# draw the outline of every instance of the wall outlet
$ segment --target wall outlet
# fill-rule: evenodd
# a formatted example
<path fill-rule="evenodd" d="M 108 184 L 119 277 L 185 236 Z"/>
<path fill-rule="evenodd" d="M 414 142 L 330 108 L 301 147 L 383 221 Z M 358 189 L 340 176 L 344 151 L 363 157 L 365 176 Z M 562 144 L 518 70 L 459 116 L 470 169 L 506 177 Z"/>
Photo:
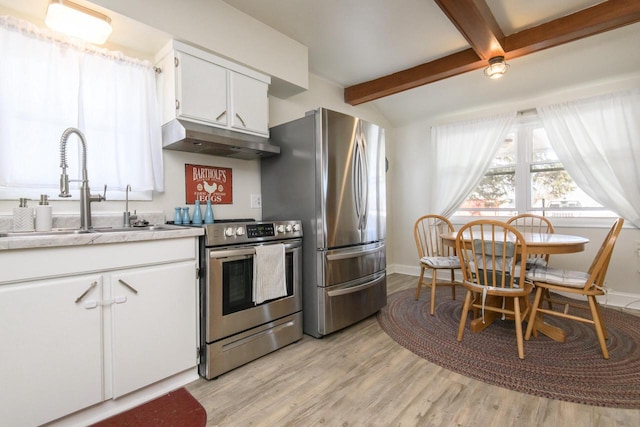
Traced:
<path fill-rule="evenodd" d="M 251 194 L 250 199 L 251 208 L 262 208 L 262 204 L 261 195 L 257 194 Z"/>

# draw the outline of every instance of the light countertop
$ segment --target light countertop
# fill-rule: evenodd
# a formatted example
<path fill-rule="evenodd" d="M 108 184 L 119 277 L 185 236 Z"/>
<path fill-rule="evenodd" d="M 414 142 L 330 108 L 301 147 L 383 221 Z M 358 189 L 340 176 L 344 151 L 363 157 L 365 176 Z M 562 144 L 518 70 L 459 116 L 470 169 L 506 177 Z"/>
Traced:
<path fill-rule="evenodd" d="M 163 225 L 161 229 L 155 230 L 146 230 L 133 227 L 129 230 L 123 231 L 107 231 L 101 232 L 99 228 L 92 231 L 94 232 L 76 234 L 72 233 L 68 234 L 30 235 L 26 233 L 20 236 L 0 237 L 0 251 L 5 250 L 28 249 L 49 247 L 70 246 L 90 245 L 168 239 L 199 236 L 204 234 L 204 229 L 197 227 L 187 227 L 168 225 Z"/>

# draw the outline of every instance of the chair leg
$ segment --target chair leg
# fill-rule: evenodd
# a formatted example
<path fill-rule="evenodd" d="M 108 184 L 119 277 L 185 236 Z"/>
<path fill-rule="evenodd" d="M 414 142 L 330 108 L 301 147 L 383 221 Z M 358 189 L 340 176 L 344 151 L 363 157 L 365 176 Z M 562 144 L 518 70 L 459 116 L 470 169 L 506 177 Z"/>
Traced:
<path fill-rule="evenodd" d="M 433 317 L 435 310 L 435 300 L 436 296 L 437 278 L 437 270 L 433 268 L 432 272 L 431 293 L 430 309 L 430 313 Z"/>
<path fill-rule="evenodd" d="M 545 299 L 546 299 L 549 310 L 551 310 L 553 309 L 551 299 L 551 295 L 550 290 L 545 288 Z"/>
<path fill-rule="evenodd" d="M 422 285 L 425 272 L 425 267 L 422 267 L 421 265 L 421 271 L 418 282 L 415 299 L 418 300 L 420 295 Z"/>
<path fill-rule="evenodd" d="M 513 298 L 514 312 L 516 332 L 516 336 L 518 352 L 518 356 L 520 359 L 524 359 L 523 337 L 522 328 L 522 320 L 521 315 L 519 298 Z"/>
<path fill-rule="evenodd" d="M 472 299 L 472 291 L 467 291 L 465 299 L 463 306 L 462 311 L 457 338 L 457 342 L 462 340 L 468 314 L 471 305 Z"/>
<path fill-rule="evenodd" d="M 601 327 L 602 327 L 605 340 L 609 339 L 608 338 L 608 335 L 602 314 L 601 310 L 600 309 L 600 304 L 598 303 L 596 298 L 594 297 L 596 304 L 595 302 L 595 306 L 597 310 L 600 321 Z"/>
<path fill-rule="evenodd" d="M 589 304 L 596 331 L 604 359 L 609 359 L 609 355 L 605 339 L 602 322 L 597 305 L 597 303 L 595 296 L 591 295 L 587 297 Z"/>
<path fill-rule="evenodd" d="M 544 289 L 540 287 L 537 287 L 535 296 L 534 301 L 531 308 L 531 312 L 529 316 L 528 323 L 525 336 L 525 340 L 529 340 L 535 325 L 537 313 L 538 308 L 541 301 L 542 293 Z"/>
<path fill-rule="evenodd" d="M 454 285 L 451 286 L 452 294 L 452 299 L 455 300 L 456 298 L 456 286 Z M 455 282 L 455 273 L 453 269 L 451 271 L 450 269 L 451 283 L 453 283 Z"/>

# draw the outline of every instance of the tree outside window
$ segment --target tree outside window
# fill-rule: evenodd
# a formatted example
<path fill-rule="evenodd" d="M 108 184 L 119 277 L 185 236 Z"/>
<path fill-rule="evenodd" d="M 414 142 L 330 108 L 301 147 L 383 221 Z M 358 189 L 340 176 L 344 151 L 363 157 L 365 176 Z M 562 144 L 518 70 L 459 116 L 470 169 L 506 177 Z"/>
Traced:
<path fill-rule="evenodd" d="M 518 123 L 507 136 L 483 179 L 463 203 L 455 214 L 457 216 L 512 216 L 526 211 L 553 217 L 597 217 L 613 215 L 579 189 L 555 154 L 544 129 L 538 121 L 526 123 Z"/>

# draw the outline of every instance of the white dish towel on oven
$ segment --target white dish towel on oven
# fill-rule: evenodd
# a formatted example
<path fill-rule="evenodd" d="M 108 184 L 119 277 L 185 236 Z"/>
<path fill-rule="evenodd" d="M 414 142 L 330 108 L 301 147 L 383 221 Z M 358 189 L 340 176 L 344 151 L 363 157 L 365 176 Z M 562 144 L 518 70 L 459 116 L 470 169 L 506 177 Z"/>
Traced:
<path fill-rule="evenodd" d="M 254 276 L 253 299 L 254 303 L 258 304 L 271 299 L 282 297 L 287 295 L 285 268 L 285 249 L 283 244 L 271 244 L 269 245 L 255 246 L 256 256 L 254 264 Z"/>

